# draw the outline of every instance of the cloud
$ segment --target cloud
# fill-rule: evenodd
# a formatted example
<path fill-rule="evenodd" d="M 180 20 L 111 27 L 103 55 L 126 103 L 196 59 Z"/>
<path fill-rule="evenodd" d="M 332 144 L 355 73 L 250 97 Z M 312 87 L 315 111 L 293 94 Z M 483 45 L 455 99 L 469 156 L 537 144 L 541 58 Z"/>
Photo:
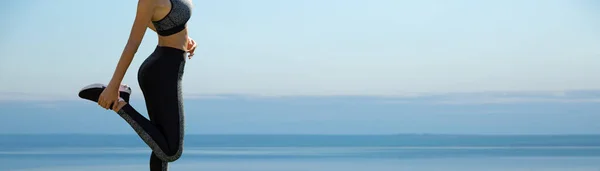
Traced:
<path fill-rule="evenodd" d="M 0 102 L 29 101 L 56 101 L 71 100 L 79 98 L 75 96 L 56 95 L 50 94 L 37 94 L 33 93 L 15 92 L 0 92 Z"/>
<path fill-rule="evenodd" d="M 50 109 L 59 109 L 61 106 L 59 104 L 51 102 L 47 102 L 43 103 L 35 104 L 35 107 L 39 108 Z"/>
<path fill-rule="evenodd" d="M 341 102 L 371 102 L 385 104 L 434 104 L 457 105 L 482 104 L 512 104 L 535 103 L 600 103 L 600 90 L 581 90 L 577 91 L 533 91 L 511 92 L 483 92 L 461 93 L 412 93 L 403 95 L 377 96 L 346 95 L 340 96 L 275 96 L 255 95 L 233 94 L 196 94 L 190 93 L 184 94 L 184 99 L 195 100 L 310 100 L 323 100 Z M 0 102 L 15 101 L 58 101 L 79 99 L 75 96 L 64 96 L 44 94 L 37 94 L 17 92 L 0 92 Z M 143 99 L 141 94 L 134 94 L 131 99 Z"/>
<path fill-rule="evenodd" d="M 487 97 L 483 98 L 467 98 L 469 99 L 464 98 L 450 99 L 440 100 L 435 103 L 441 104 L 506 104 L 529 103 L 600 103 L 600 98 L 545 98 L 515 97 Z"/>
<path fill-rule="evenodd" d="M 389 103 L 391 104 L 396 103 L 400 104 L 411 103 L 445 104 L 456 105 L 481 104 L 511 104 L 534 103 L 600 103 L 600 91 L 594 91 L 588 90 L 586 91 L 560 91 L 536 92 L 532 91 L 520 92 L 489 92 L 467 93 L 451 93 L 427 95 L 409 99 L 407 98 L 398 98 L 385 100 L 381 103 Z"/>
<path fill-rule="evenodd" d="M 186 99 L 227 99 L 232 98 L 224 95 L 210 95 L 194 94 L 185 94 L 182 96 Z"/>

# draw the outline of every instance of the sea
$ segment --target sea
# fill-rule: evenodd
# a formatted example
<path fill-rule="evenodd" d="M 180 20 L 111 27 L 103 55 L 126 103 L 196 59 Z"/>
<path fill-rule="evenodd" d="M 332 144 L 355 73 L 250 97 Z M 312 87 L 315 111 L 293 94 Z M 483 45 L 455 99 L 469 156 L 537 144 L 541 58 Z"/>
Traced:
<path fill-rule="evenodd" d="M 600 171 L 600 135 L 445 135 L 423 134 L 400 134 L 396 135 L 186 135 L 184 143 L 184 152 L 180 159 L 169 164 L 169 170 L 176 171 Z M 40 135 L 0 135 L 0 171 L 138 171 L 149 170 L 148 164 L 151 151 L 137 135 L 46 134 Z"/>

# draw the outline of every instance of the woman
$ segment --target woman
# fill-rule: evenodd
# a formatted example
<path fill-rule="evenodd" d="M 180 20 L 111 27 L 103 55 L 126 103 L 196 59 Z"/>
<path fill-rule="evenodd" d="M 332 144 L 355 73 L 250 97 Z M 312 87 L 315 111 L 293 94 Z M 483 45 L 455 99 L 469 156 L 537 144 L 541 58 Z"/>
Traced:
<path fill-rule="evenodd" d="M 191 16 L 192 4 L 191 0 L 139 0 L 136 15 L 127 44 L 121 56 L 115 71 L 108 85 L 94 84 L 84 87 L 79 93 L 79 97 L 96 102 L 103 108 L 115 110 L 136 132 L 152 150 L 150 161 L 150 171 L 167 170 L 167 163 L 177 160 L 181 156 L 183 148 L 183 138 L 184 132 L 183 128 L 184 120 L 181 89 L 181 83 L 187 52 L 191 60 L 197 44 L 188 36 L 187 23 Z M 139 46 L 148 27 L 158 34 L 158 44 L 155 50 L 141 65 L 138 72 L 138 82 L 145 98 L 149 119 L 147 119 L 128 104 L 131 89 L 121 82 Z"/>

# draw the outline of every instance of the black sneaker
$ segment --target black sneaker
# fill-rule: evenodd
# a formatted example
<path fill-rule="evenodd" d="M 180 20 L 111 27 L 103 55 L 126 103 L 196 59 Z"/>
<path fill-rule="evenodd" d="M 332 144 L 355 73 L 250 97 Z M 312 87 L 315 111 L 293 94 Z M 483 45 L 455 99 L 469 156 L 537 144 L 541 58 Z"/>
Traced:
<path fill-rule="evenodd" d="M 104 84 L 98 83 L 97 83 L 86 86 L 80 90 L 78 96 L 81 98 L 97 102 L 99 97 L 102 92 L 106 87 Z M 125 84 L 121 84 L 119 88 L 120 93 L 120 98 L 122 98 L 125 102 L 129 103 L 130 98 L 131 94 L 131 88 Z"/>

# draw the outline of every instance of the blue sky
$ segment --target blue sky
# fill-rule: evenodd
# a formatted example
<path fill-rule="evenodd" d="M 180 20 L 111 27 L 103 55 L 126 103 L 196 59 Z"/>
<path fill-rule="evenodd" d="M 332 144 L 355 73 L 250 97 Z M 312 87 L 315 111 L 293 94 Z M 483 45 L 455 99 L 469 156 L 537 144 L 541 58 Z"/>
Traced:
<path fill-rule="evenodd" d="M 520 92 L 516 98 L 502 98 L 501 102 L 519 105 L 535 102 L 551 106 L 557 103 L 571 105 L 597 103 L 595 96 L 584 93 L 556 101 L 551 98 L 579 90 L 600 90 L 600 57 L 600 22 L 597 10 L 600 3 L 584 0 L 567 1 L 555 0 L 491 0 L 487 1 L 465 0 L 444 1 L 440 0 L 407 1 L 389 0 L 298 0 L 292 1 L 264 0 L 224 0 L 220 1 L 194 1 L 196 8 L 189 24 L 190 34 L 199 44 L 196 57 L 187 63 L 184 79 L 184 90 L 187 97 L 205 97 L 197 103 L 206 102 L 207 97 L 219 97 L 223 94 L 251 96 L 338 96 L 343 95 L 366 96 L 423 96 L 437 94 L 436 100 L 459 96 L 469 92 L 487 92 L 485 99 L 498 99 L 506 92 Z M 134 17 L 136 1 L 21 0 L 8 2 L 0 7 L 0 14 L 7 26 L 0 28 L 0 98 L 4 101 L 41 99 L 73 99 L 80 87 L 90 83 L 108 82 L 124 46 Z M 533 131 L 544 133 L 559 132 L 566 129 L 571 133 L 585 132 L 591 129 L 600 134 L 600 128 L 584 124 L 591 119 L 600 120 L 599 116 L 588 115 L 598 112 L 597 108 L 583 108 L 583 116 L 566 123 L 559 128 Z M 134 94 L 140 95 L 136 80 L 137 69 L 156 44 L 157 37 L 149 31 L 124 80 L 134 88 Z M 484 128 L 481 132 L 517 132 L 528 127 L 511 128 L 510 124 L 532 115 L 524 108 L 506 110 L 512 118 L 500 123 L 502 128 Z M 343 120 L 323 118 L 324 125 L 341 125 L 338 132 L 362 132 Z M 440 122 L 440 127 L 421 127 L 410 132 L 442 132 L 451 126 L 452 117 L 448 122 Z M 548 119 L 535 114 L 536 119 L 547 122 L 573 119 L 565 106 L 564 112 Z M 25 118 L 8 115 L 20 109 L 7 109 L 5 103 L 0 112 L 7 116 L 6 123 Z M 480 123 L 488 118 L 476 114 L 486 110 L 472 112 L 474 117 L 460 122 L 467 124 Z M 276 123 L 275 113 L 261 115 L 257 120 Z M 378 113 L 367 112 L 366 105 L 363 113 L 354 113 L 351 118 L 367 118 Z M 549 96 L 521 98 L 523 93 L 542 92 Z M 416 124 L 427 125 L 427 112 L 409 117 L 424 117 Z M 459 128 L 451 132 L 468 132 L 475 127 Z M 198 131 L 207 130 L 220 131 L 215 127 L 197 127 Z M 403 120 L 401 116 L 389 115 L 389 120 Z M 301 132 L 306 125 L 299 125 L 293 129 Z M 383 127 L 366 133 L 382 133 Z M 402 110 L 396 107 L 382 113 Z M 44 117 L 43 111 L 31 115 Z M 469 103 L 480 103 L 472 98 L 468 98 Z M 473 106 L 465 105 L 463 110 L 471 110 Z M 103 128 L 97 128 L 94 132 L 102 132 Z M 96 110 L 92 105 L 85 110 Z M 254 132 L 270 132 L 259 129 Z M 206 114 L 201 117 L 216 117 Z M 54 129 L 58 132 L 70 130 Z M 325 98 L 316 101 L 329 101 Z"/>

